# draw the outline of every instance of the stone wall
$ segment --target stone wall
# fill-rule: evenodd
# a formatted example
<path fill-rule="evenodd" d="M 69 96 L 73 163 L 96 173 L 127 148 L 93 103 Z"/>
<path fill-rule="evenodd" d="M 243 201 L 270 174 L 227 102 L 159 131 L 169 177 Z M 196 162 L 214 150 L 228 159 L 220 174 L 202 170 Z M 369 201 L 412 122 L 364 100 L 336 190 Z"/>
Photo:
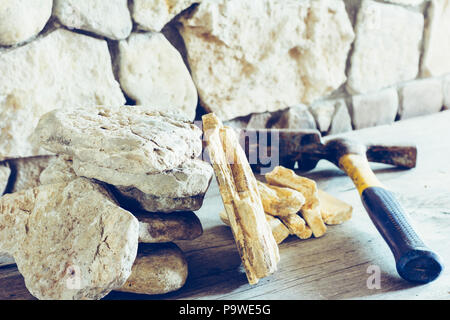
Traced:
<path fill-rule="evenodd" d="M 150 105 L 184 114 L 192 120 L 206 112 L 213 111 L 225 121 L 238 127 L 317 128 L 326 135 L 385 124 L 450 108 L 450 0 L 388 0 L 384 1 L 326 0 L 169 0 L 4 0 L 0 5 L 0 160 L 45 155 L 34 145 L 32 133 L 41 116 L 52 109 L 78 106 L 135 104 Z"/>
<path fill-rule="evenodd" d="M 450 92 L 450 1 L 446 0 L 389 0 L 384 1 L 358 0 L 343 0 L 354 32 L 354 37 L 350 50 L 346 53 L 346 67 L 339 72 L 345 72 L 346 80 L 339 86 L 332 87 L 331 93 L 322 96 L 313 102 L 299 101 L 307 106 L 309 113 L 314 116 L 317 128 L 324 134 L 331 134 L 391 123 L 396 121 L 438 112 L 450 108 L 449 100 Z M 281 113 L 260 113 L 230 121 L 236 126 L 265 127 L 273 127 Z M 311 118 L 303 109 L 302 114 L 294 113 L 304 121 Z M 298 127 L 299 122 L 293 122 L 293 127 Z M 311 126 L 311 120 L 307 122 L 306 128 Z M 284 112 L 293 114 L 292 109 Z"/>

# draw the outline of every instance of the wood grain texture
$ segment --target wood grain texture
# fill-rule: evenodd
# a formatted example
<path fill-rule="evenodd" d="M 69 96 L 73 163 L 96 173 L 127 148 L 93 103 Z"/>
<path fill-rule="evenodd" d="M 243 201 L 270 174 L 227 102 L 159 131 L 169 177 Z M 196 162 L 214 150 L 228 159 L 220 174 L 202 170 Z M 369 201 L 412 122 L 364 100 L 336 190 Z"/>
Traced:
<path fill-rule="evenodd" d="M 250 284 L 257 284 L 259 280 L 272 274 L 277 270 L 277 264 L 280 258 L 277 244 L 272 234 L 271 229 L 265 218 L 265 215 L 258 188 L 256 179 L 247 160 L 246 156 L 240 145 L 236 134 L 232 128 L 223 126 L 222 122 L 212 113 L 202 116 L 204 135 L 208 151 L 222 198 L 223 202 L 238 250 Z"/>
<path fill-rule="evenodd" d="M 261 280 L 255 287 L 248 284 L 230 229 L 220 221 L 219 214 L 223 207 L 217 185 L 213 184 L 209 190 L 203 206 L 197 213 L 203 224 L 204 234 L 193 241 L 177 241 L 178 245 L 185 251 L 189 265 L 189 274 L 186 285 L 179 291 L 162 296 L 147 296 L 112 292 L 106 299 L 450 299 L 450 250 L 448 246 L 450 235 L 450 110 L 430 116 L 398 122 L 393 125 L 367 129 L 342 135 L 375 144 L 416 143 L 419 148 L 417 168 L 410 170 L 401 170 L 382 165 L 373 165 L 378 178 L 388 188 L 394 192 L 411 216 L 416 228 L 429 246 L 439 252 L 447 267 L 439 279 L 427 285 L 416 285 L 405 282 L 396 273 L 394 260 L 387 246 L 375 229 L 363 207 L 351 180 L 329 163 L 321 161 L 317 169 L 305 175 L 317 181 L 318 187 L 354 206 L 352 219 L 339 226 L 330 226 L 324 236 L 317 239 L 301 240 L 292 236 L 281 244 L 279 270 L 271 276 Z M 0 268 L 0 299 L 27 299 L 32 298 L 27 292 L 22 279 L 14 266 Z M 381 289 L 368 289 L 367 280 L 370 275 L 366 270 L 371 266 L 379 266 L 381 273 Z"/>

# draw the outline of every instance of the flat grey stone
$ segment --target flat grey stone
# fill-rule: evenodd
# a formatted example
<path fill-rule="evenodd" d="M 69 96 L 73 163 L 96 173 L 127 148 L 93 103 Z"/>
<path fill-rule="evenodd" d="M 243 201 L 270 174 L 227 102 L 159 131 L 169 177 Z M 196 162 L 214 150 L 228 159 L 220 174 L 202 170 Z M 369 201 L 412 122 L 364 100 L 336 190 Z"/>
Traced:
<path fill-rule="evenodd" d="M 441 79 L 424 79 L 410 82 L 403 84 L 399 87 L 400 106 L 399 111 L 400 119 L 404 119 L 438 112 L 442 109 L 443 103 L 443 91 Z"/>
<path fill-rule="evenodd" d="M 122 106 L 106 107 L 98 106 L 93 108 L 76 108 L 68 110 L 58 109 L 46 114 L 40 121 L 35 133 L 35 139 L 39 141 L 42 147 L 52 152 L 70 156 L 73 160 L 73 168 L 77 175 L 102 181 L 117 186 L 136 187 L 145 192 L 147 177 L 177 168 L 187 161 L 195 158 L 201 154 L 202 144 L 200 137 L 202 133 L 200 129 L 190 122 L 173 114 L 160 113 L 153 108 L 140 106 Z"/>
<path fill-rule="evenodd" d="M 398 111 L 399 102 L 397 90 L 393 88 L 389 88 L 378 92 L 364 95 L 352 96 L 351 113 L 354 129 L 359 129 L 392 123 L 395 119 Z"/>
<path fill-rule="evenodd" d="M 315 120 L 313 116 L 310 112 L 307 106 L 303 105 L 296 105 L 289 108 L 282 113 L 279 120 L 273 125 L 273 128 L 280 129 L 316 129 L 316 124 Z"/>
<path fill-rule="evenodd" d="M 140 225 L 139 242 L 144 243 L 165 243 L 180 240 L 193 240 L 201 236 L 203 232 L 202 226 L 198 217 L 192 212 L 178 212 L 170 214 L 141 212 L 134 212 L 134 214 L 138 220 Z"/>

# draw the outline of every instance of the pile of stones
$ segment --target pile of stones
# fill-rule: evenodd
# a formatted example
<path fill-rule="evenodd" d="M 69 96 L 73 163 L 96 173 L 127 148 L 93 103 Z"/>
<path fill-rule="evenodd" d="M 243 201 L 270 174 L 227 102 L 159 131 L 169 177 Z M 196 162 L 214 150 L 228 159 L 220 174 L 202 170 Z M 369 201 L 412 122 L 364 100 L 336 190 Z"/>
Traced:
<path fill-rule="evenodd" d="M 45 150 L 57 155 L 37 158 L 47 163 L 46 169 L 38 170 L 40 185 L 7 194 L 0 198 L 0 251 L 13 257 L 30 293 L 40 299 L 100 299 L 113 290 L 147 294 L 162 294 L 179 289 L 184 285 L 188 272 L 187 263 L 182 251 L 172 242 L 176 240 L 193 240 L 202 234 L 202 224 L 193 212 L 201 207 L 213 174 L 211 165 L 198 159 L 202 151 L 201 130 L 184 118 L 139 106 L 56 109 L 42 116 L 32 139 Z"/>

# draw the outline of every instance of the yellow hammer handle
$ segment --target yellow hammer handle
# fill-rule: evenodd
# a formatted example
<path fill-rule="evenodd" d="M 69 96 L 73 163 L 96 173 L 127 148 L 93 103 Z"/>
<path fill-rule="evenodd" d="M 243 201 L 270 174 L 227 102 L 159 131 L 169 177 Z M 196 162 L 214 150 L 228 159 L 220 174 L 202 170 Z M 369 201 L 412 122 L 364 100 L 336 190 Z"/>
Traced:
<path fill-rule="evenodd" d="M 407 280 L 412 282 L 427 283 L 432 281 L 439 276 L 444 267 L 439 255 L 427 247 L 413 228 L 404 209 L 396 199 L 394 194 L 386 189 L 377 178 L 371 169 L 365 155 L 353 154 L 345 154 L 340 157 L 339 161 L 339 165 L 353 181 L 360 194 L 364 206 L 374 224 L 389 246 L 395 258 L 397 270 L 400 276 Z"/>
<path fill-rule="evenodd" d="M 379 181 L 371 169 L 368 162 L 366 157 L 361 155 L 353 154 L 348 154 L 342 156 L 339 160 L 339 165 L 347 174 L 353 181 L 361 196 L 363 191 L 370 187 L 383 187 L 382 183 Z"/>

